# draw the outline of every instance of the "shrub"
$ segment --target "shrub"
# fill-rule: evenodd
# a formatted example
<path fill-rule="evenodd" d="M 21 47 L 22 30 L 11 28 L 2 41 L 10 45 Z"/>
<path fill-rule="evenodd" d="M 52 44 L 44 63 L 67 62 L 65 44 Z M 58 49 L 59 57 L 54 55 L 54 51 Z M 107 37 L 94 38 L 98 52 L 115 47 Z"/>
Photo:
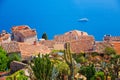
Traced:
<path fill-rule="evenodd" d="M 10 63 L 15 60 L 16 61 L 21 61 L 21 56 L 17 53 L 10 53 L 12 54 L 8 55 L 8 59 L 9 59 L 8 63 L 8 67 L 10 67 Z"/>
<path fill-rule="evenodd" d="M 7 54 L 2 48 L 1 46 L 0 48 L 0 71 L 5 71 L 7 68 L 8 59 Z"/>
<path fill-rule="evenodd" d="M 24 72 L 25 71 L 21 70 L 16 72 L 10 76 L 8 76 L 7 75 L 6 80 L 28 80 L 28 79 L 27 75 L 26 77 Z"/>

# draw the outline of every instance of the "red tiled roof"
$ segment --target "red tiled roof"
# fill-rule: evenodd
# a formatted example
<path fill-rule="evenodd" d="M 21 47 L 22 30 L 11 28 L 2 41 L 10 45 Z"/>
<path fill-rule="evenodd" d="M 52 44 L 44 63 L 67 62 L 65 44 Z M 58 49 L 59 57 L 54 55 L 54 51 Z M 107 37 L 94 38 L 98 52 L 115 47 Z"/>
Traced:
<path fill-rule="evenodd" d="M 25 25 L 20 25 L 22 26 L 16 26 L 12 27 L 12 31 L 16 31 L 20 30 L 31 29 L 29 27 Z"/>
<path fill-rule="evenodd" d="M 6 34 L 8 33 L 4 34 L 1 34 L 0 37 L 0 41 L 5 40 L 7 40 L 10 36 L 10 34 Z"/>
<path fill-rule="evenodd" d="M 2 43 L 1 45 L 4 50 L 8 53 L 16 52 L 20 52 L 20 48 L 19 47 L 18 42 L 15 42 L 13 41 L 9 43 Z"/>
<path fill-rule="evenodd" d="M 35 30 L 31 30 L 27 29 L 29 30 L 22 30 L 18 32 L 24 37 L 28 37 L 37 35 L 36 34 L 36 31 Z"/>
<path fill-rule="evenodd" d="M 39 45 L 34 45 L 23 43 L 19 43 L 19 47 L 20 47 L 21 54 L 23 58 L 28 57 L 34 55 L 38 55 L 39 53 L 42 54 L 46 54 L 51 52 L 48 48 L 48 47 L 38 44 Z"/>
<path fill-rule="evenodd" d="M 47 47 L 43 45 L 40 44 L 36 45 L 29 44 L 25 43 L 13 42 L 9 42 L 11 43 L 3 43 L 2 46 L 5 51 L 7 51 L 7 53 L 18 52 L 20 52 L 22 57 L 23 58 L 27 58 L 33 55 L 38 55 L 39 53 L 42 54 L 46 54 L 51 52 L 51 50 Z"/>
<path fill-rule="evenodd" d="M 120 36 L 112 36 L 114 37 L 110 37 L 110 41 L 120 41 Z"/>
<path fill-rule="evenodd" d="M 106 47 L 112 47 L 112 45 L 110 43 L 106 42 L 96 42 L 96 52 L 101 53 L 103 53 Z"/>
<path fill-rule="evenodd" d="M 27 37 L 34 36 L 36 35 L 36 31 L 29 28 L 29 26 L 24 25 L 22 26 L 18 26 L 12 27 L 12 32 L 15 33 L 20 33 L 23 37 Z"/>
<path fill-rule="evenodd" d="M 51 40 L 42 40 L 44 41 L 41 41 L 38 43 L 46 46 L 49 48 L 54 48 L 55 41 Z"/>
<path fill-rule="evenodd" d="M 6 80 L 6 77 L 0 77 L 0 80 Z"/>
<path fill-rule="evenodd" d="M 16 26 L 12 28 L 12 32 L 15 33 L 19 33 L 24 37 L 28 37 L 35 36 L 36 35 L 36 31 L 29 28 L 29 26 L 24 25 L 22 26 Z"/>
<path fill-rule="evenodd" d="M 86 32 L 75 30 L 67 32 L 65 34 L 61 35 L 56 35 L 54 38 L 54 40 L 58 43 L 63 43 L 71 41 L 84 40 L 92 40 L 93 42 L 94 38 L 94 37 L 90 35 L 89 36 L 87 32 Z"/>
<path fill-rule="evenodd" d="M 6 75 L 10 74 L 9 73 L 9 71 L 4 71 L 6 72 L 0 72 L 0 76 L 3 76 L 1 77 L 0 78 L 0 80 L 6 80 L 5 74 Z"/>
<path fill-rule="evenodd" d="M 77 40 L 79 41 L 74 41 L 70 42 L 71 44 L 71 51 L 77 53 L 84 52 L 88 52 L 92 51 L 93 47 L 93 41 L 91 40 L 92 41 L 88 40 Z"/>
<path fill-rule="evenodd" d="M 11 43 L 2 43 L 2 48 L 6 51 L 8 52 L 6 53 L 19 52 L 20 52 L 22 57 L 23 58 L 27 58 L 33 55 L 38 55 L 39 53 L 42 54 L 47 54 L 51 52 L 51 50 L 47 47 L 43 45 L 40 44 L 36 45 L 29 44 L 25 43 L 13 42 L 9 42 Z"/>
<path fill-rule="evenodd" d="M 112 36 L 108 35 L 110 36 L 105 36 L 104 39 L 104 41 L 115 42 L 113 41 L 117 42 L 120 42 L 120 36 Z"/>
<path fill-rule="evenodd" d="M 112 44 L 114 49 L 116 50 L 117 54 L 120 54 L 120 42 L 113 42 L 110 44 Z"/>

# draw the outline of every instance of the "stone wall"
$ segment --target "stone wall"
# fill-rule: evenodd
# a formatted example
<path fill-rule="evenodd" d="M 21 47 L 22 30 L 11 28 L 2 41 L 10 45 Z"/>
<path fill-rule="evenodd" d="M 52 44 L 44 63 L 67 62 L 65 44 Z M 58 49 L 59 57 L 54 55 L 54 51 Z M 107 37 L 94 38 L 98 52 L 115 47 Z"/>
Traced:
<path fill-rule="evenodd" d="M 14 34 L 14 41 L 23 42 L 24 42 L 31 44 L 35 44 L 33 43 L 37 40 L 37 36 L 36 35 L 34 36 L 24 38 L 19 32 L 15 33 Z"/>
<path fill-rule="evenodd" d="M 34 44 L 35 41 L 37 41 L 37 36 L 32 36 L 30 37 L 24 38 L 24 42 L 25 42 L 29 44 Z"/>
<path fill-rule="evenodd" d="M 55 41 L 53 40 L 43 40 L 39 42 L 41 44 L 48 47 L 48 48 L 53 49 L 54 47 Z"/>
<path fill-rule="evenodd" d="M 17 61 L 13 61 L 13 63 L 12 61 L 10 65 L 11 73 L 13 73 L 17 71 L 26 67 L 27 65 L 23 63 Z"/>
<path fill-rule="evenodd" d="M 9 39 L 3 40 L 2 39 L 2 43 L 9 43 L 11 41 L 11 37 L 7 38 Z"/>
<path fill-rule="evenodd" d="M 22 35 L 16 32 L 13 33 L 14 41 L 23 42 L 23 40 L 21 36 Z M 21 39 L 20 40 L 20 38 L 21 38 Z"/>
<path fill-rule="evenodd" d="M 120 42 L 120 36 L 117 36 L 105 35 L 103 39 L 103 41 L 112 42 Z"/>
<path fill-rule="evenodd" d="M 83 40 L 94 40 L 94 37 L 90 35 L 85 36 L 87 35 L 84 36 L 80 36 L 73 34 L 69 35 L 63 35 L 55 36 L 54 38 L 55 42 L 60 43 L 64 43 L 70 41 Z"/>
<path fill-rule="evenodd" d="M 54 50 L 64 50 L 64 43 L 60 43 L 62 44 L 58 43 L 57 45 L 57 42 L 54 46 Z"/>

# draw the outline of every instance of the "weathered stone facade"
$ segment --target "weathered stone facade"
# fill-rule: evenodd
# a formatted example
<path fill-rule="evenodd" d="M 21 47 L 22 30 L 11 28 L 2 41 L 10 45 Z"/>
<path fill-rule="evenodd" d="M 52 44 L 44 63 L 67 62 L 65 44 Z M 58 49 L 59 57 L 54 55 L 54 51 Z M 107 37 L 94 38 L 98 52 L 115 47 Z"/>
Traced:
<path fill-rule="evenodd" d="M 54 40 L 50 41 L 52 42 L 49 42 L 45 40 L 41 41 L 40 43 L 41 43 L 46 46 L 52 46 L 54 50 L 64 50 L 64 45 L 66 42 L 70 42 L 71 44 L 71 48 L 72 52 L 76 53 L 80 53 L 81 51 L 86 52 L 88 52 L 92 50 L 93 48 L 94 41 L 94 37 L 90 35 L 89 36 L 86 32 L 75 30 L 67 32 L 66 33 L 62 35 L 58 35 L 54 37 Z M 52 44 L 49 43 L 53 42 L 52 43 Z"/>
<path fill-rule="evenodd" d="M 111 47 L 112 48 L 113 47 L 111 43 L 103 41 L 96 41 L 94 47 L 94 52 L 103 53 L 104 53 L 105 48 L 107 47 Z"/>
<path fill-rule="evenodd" d="M 10 65 L 11 73 L 13 73 L 17 71 L 26 67 L 27 65 L 23 63 L 15 61 L 13 61 L 13 63 L 12 61 Z"/>
<path fill-rule="evenodd" d="M 11 41 L 11 35 L 5 31 L 3 30 L 1 34 L 0 35 L 0 45 L 2 43 L 6 43 Z"/>
<path fill-rule="evenodd" d="M 34 42 L 37 42 L 37 35 L 33 36 L 25 38 L 24 38 L 23 42 L 25 42 L 29 44 L 34 44 Z"/>
<path fill-rule="evenodd" d="M 103 41 L 107 43 L 107 44 L 111 44 L 112 48 L 114 48 L 117 54 L 120 54 L 120 36 L 117 36 L 105 35 L 103 39 Z"/>
<path fill-rule="evenodd" d="M 64 50 L 64 43 L 55 43 L 54 45 L 54 49 L 57 50 Z"/>
<path fill-rule="evenodd" d="M 115 49 L 116 53 L 120 55 L 120 42 L 111 42 L 112 47 Z"/>
<path fill-rule="evenodd" d="M 54 49 L 55 41 L 53 40 L 43 40 L 38 43 L 46 46 L 51 49 Z"/>
<path fill-rule="evenodd" d="M 111 42 L 120 42 L 120 36 L 117 36 L 105 35 L 103 39 L 104 41 Z"/>
<path fill-rule="evenodd" d="M 12 39 L 15 41 L 21 42 L 25 42 L 30 44 L 34 44 L 34 42 L 38 40 L 37 38 L 37 34 L 35 30 L 30 29 L 30 27 L 25 25 L 21 26 L 18 26 L 12 27 L 11 31 L 12 29 Z"/>
<path fill-rule="evenodd" d="M 79 40 L 84 39 L 88 39 L 90 37 L 86 32 L 75 30 L 71 31 L 70 31 L 66 33 L 63 35 L 58 35 L 54 37 L 54 40 L 58 43 L 65 43 L 65 42 Z M 92 35 L 91 37 L 93 37 Z"/>
<path fill-rule="evenodd" d="M 89 36 L 86 32 L 75 30 L 67 32 L 63 35 L 59 35 L 54 37 L 55 42 L 56 42 L 54 46 L 54 49 L 61 50 L 65 49 L 64 48 L 64 44 L 67 42 L 70 42 L 71 46 L 71 51 L 75 53 L 86 52 L 91 51 L 93 48 L 94 41 L 94 37 L 90 35 Z"/>
<path fill-rule="evenodd" d="M 46 46 L 39 44 L 33 44 L 35 45 L 31 44 L 19 42 L 13 41 L 9 43 L 2 43 L 1 46 L 8 54 L 8 55 L 12 53 L 18 53 L 21 57 L 23 60 L 28 60 L 33 56 L 35 56 L 39 54 L 47 54 L 51 52 L 51 50 Z"/>

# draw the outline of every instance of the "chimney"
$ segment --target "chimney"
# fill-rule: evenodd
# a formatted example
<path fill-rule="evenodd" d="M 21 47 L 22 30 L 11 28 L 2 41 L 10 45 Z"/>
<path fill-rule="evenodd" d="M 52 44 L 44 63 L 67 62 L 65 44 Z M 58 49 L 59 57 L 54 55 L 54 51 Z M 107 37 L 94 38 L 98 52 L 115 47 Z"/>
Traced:
<path fill-rule="evenodd" d="M 81 32 L 81 37 L 83 34 L 83 32 Z"/>
<path fill-rule="evenodd" d="M 36 42 L 35 40 L 33 45 L 37 45 L 37 40 Z"/>

